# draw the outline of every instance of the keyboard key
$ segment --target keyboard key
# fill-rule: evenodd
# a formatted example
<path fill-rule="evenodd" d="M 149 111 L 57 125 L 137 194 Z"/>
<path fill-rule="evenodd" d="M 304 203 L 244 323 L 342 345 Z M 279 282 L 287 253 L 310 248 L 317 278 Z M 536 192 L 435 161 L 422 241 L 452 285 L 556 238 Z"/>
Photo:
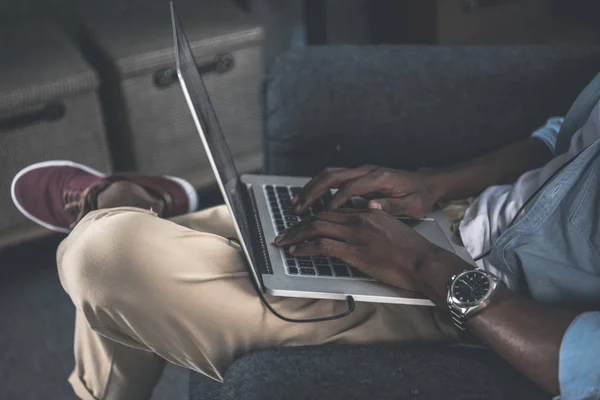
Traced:
<path fill-rule="evenodd" d="M 291 215 L 286 215 L 285 218 L 286 221 L 291 222 L 298 222 L 299 220 L 297 216 Z"/>
<path fill-rule="evenodd" d="M 286 248 L 284 251 L 284 253 L 286 257 L 286 258 L 293 259 L 294 256 L 292 255 L 291 254 Z"/>
<path fill-rule="evenodd" d="M 314 269 L 312 268 L 300 268 L 300 271 L 302 275 L 316 275 L 316 273 Z"/>
<path fill-rule="evenodd" d="M 268 192 L 274 192 L 274 187 L 271 185 L 266 185 L 265 188 L 267 191 Z"/>
<path fill-rule="evenodd" d="M 288 270 L 289 274 L 296 275 L 298 274 L 298 269 L 295 267 L 289 267 Z"/>
<path fill-rule="evenodd" d="M 273 210 L 278 210 L 279 208 L 279 203 L 276 201 L 270 201 L 270 205 Z"/>
<path fill-rule="evenodd" d="M 284 225 L 279 225 L 278 223 L 277 228 L 277 232 L 280 233 L 284 231 L 286 229 Z"/>
<path fill-rule="evenodd" d="M 318 200 L 314 202 L 311 207 L 311 211 L 315 214 L 317 214 L 323 211 L 324 211 L 324 207 L 321 201 L 322 200 Z"/>
<path fill-rule="evenodd" d="M 303 261 L 307 261 L 312 262 L 311 258 L 307 256 L 300 256 L 296 257 L 298 260 Z"/>
<path fill-rule="evenodd" d="M 285 186 L 278 186 L 274 189 L 276 189 L 277 193 L 289 193 L 289 191 L 287 187 Z"/>
<path fill-rule="evenodd" d="M 336 276 L 341 277 L 350 277 L 350 274 L 346 266 L 345 265 L 335 264 L 334 263 L 333 267 Z"/>
<path fill-rule="evenodd" d="M 327 258 L 325 257 L 313 257 L 313 262 L 318 265 L 329 265 L 329 262 Z"/>
<path fill-rule="evenodd" d="M 351 267 L 349 267 L 352 272 L 353 276 L 357 278 L 369 278 L 369 276 L 355 268 Z"/>
<path fill-rule="evenodd" d="M 280 199 L 285 200 L 291 200 L 291 197 L 289 193 L 287 192 L 278 192 L 278 195 Z"/>
<path fill-rule="evenodd" d="M 321 198 L 321 200 L 323 204 L 326 208 L 328 207 L 331 201 L 332 195 L 330 191 L 327 191 Z"/>
<path fill-rule="evenodd" d="M 338 258 L 332 257 L 330 258 L 332 263 L 337 264 L 344 264 L 345 266 L 345 262 Z"/>
<path fill-rule="evenodd" d="M 345 203 L 344 204 L 342 207 L 343 208 L 356 208 L 356 207 L 352 199 L 349 200 Z"/>
<path fill-rule="evenodd" d="M 275 224 L 278 225 L 282 225 L 284 224 L 284 220 L 280 217 L 275 217 L 274 220 Z"/>
<path fill-rule="evenodd" d="M 290 200 L 284 199 L 280 199 L 280 204 L 282 208 L 293 208 Z"/>
<path fill-rule="evenodd" d="M 299 261 L 299 265 L 302 267 L 313 267 L 313 263 L 310 261 Z"/>
<path fill-rule="evenodd" d="M 292 193 L 294 196 L 300 193 L 302 189 L 301 187 L 290 187 L 290 189 Z"/>
<path fill-rule="evenodd" d="M 296 263 L 294 259 L 292 259 L 288 258 L 287 260 L 286 258 L 286 265 L 290 267 L 295 266 L 296 266 Z"/>
<path fill-rule="evenodd" d="M 329 266 L 319 265 L 317 265 L 317 269 L 319 277 L 320 276 L 333 276 L 333 274 Z"/>

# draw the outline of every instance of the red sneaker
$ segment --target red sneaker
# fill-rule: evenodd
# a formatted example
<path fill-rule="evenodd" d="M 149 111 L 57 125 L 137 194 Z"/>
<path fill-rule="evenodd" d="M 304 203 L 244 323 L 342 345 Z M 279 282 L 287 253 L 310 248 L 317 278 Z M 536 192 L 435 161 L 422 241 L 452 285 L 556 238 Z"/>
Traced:
<path fill-rule="evenodd" d="M 17 174 L 12 182 L 11 193 L 14 204 L 26 217 L 40 225 L 57 232 L 69 233 L 79 220 L 89 212 L 97 208 L 97 196 L 113 182 L 126 181 L 139 185 L 153 196 L 161 200 L 164 206 L 159 216 L 166 218 L 195 211 L 198 206 L 198 198 L 193 186 L 187 181 L 175 177 L 130 173 L 104 174 L 84 165 L 69 161 L 47 161 L 28 166 Z"/>

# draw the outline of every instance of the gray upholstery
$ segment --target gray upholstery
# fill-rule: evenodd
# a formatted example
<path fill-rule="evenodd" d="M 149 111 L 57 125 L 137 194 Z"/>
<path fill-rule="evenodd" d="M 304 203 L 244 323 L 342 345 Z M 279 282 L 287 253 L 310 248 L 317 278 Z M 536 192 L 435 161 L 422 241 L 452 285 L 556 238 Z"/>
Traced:
<path fill-rule="evenodd" d="M 191 400 L 209 399 L 230 400 L 278 399 L 295 400 L 324 399 L 332 400 L 441 399 L 519 399 L 538 400 L 551 398 L 489 350 L 478 348 L 383 345 L 339 346 L 330 345 L 309 347 L 274 349 L 252 352 L 239 359 L 228 371 L 220 392 L 210 395 L 211 385 L 206 386 L 202 378 L 191 376 Z"/>
<path fill-rule="evenodd" d="M 21 18 L 25 16 L 29 16 L 36 11 L 38 5 L 36 0 L 3 0 L 0 4 L 0 22 L 8 22 L 13 21 L 17 18 Z"/>
<path fill-rule="evenodd" d="M 495 46 L 484 47 L 453 46 L 350 46 L 337 48 L 317 47 L 288 53 L 271 68 L 267 90 L 266 161 L 268 172 L 298 175 L 311 175 L 325 166 L 355 166 L 368 163 L 407 168 L 412 168 L 451 163 L 509 143 L 528 134 L 552 115 L 564 115 L 578 93 L 600 69 L 600 48 L 589 46 Z"/>
<path fill-rule="evenodd" d="M 397 46 L 393 47 L 324 47 L 292 52 L 279 59 L 270 71 L 266 88 L 266 132 L 268 173 L 307 176 L 328 165 L 351 166 L 372 163 L 408 168 L 449 163 L 491 150 L 527 135 L 552 115 L 564 115 L 578 94 L 600 69 L 600 49 L 593 47 L 544 46 L 448 47 Z M 538 399 L 549 398 L 494 354 L 482 349 L 369 345 L 371 346 L 327 346 L 261 350 L 245 355 L 232 365 L 222 385 L 192 372 L 190 396 L 191 400 L 283 398 L 288 399 L 398 399 L 409 398 L 432 399 L 448 398 L 457 399 Z"/>
<path fill-rule="evenodd" d="M 78 0 L 78 13 L 84 26 L 79 32 L 105 84 L 101 91 L 105 110 L 107 128 L 117 168 L 137 170 L 141 172 L 176 175 L 189 180 L 198 188 L 214 184 L 214 178 L 180 87 L 176 80 L 165 86 L 158 86 L 154 78 L 162 71 L 168 70 L 173 74 L 175 63 L 173 51 L 173 40 L 168 1 L 160 0 L 124 2 L 120 0 Z M 208 73 L 203 76 L 214 107 L 239 169 L 244 172 L 260 170 L 262 166 L 262 123 L 260 92 L 264 76 L 261 49 L 263 30 L 251 16 L 238 9 L 231 1 L 211 0 L 180 0 L 175 3 L 199 64 L 210 63 L 218 54 L 230 54 L 234 60 L 233 70 L 223 73 Z"/>
<path fill-rule="evenodd" d="M 2 24 L 0 31 L 0 70 L 4 76 L 0 81 L 0 248 L 47 232 L 29 221 L 14 207 L 10 194 L 11 181 L 17 172 L 32 163 L 55 159 L 67 159 L 84 163 L 100 170 L 108 171 L 111 167 L 97 92 L 98 79 L 95 73 L 64 34 L 51 22 L 45 19 L 31 19 Z M 62 108 L 64 115 L 57 117 L 51 111 Z"/>

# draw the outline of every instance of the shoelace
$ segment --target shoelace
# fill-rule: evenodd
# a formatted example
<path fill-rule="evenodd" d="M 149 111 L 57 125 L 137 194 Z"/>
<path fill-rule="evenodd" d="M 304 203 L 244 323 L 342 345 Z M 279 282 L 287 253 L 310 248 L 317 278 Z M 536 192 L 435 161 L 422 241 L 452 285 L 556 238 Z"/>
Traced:
<path fill-rule="evenodd" d="M 81 203 L 80 205 L 83 189 L 65 189 L 63 192 L 63 198 L 64 210 L 66 211 L 74 217 L 78 215 L 81 208 Z"/>
<path fill-rule="evenodd" d="M 68 188 L 63 191 L 63 202 L 65 211 L 76 218 L 70 227 L 72 228 L 88 213 L 97 209 L 97 196 L 112 183 L 121 180 L 127 180 L 127 174 L 115 174 L 112 178 L 94 184 L 85 189 L 72 189 Z M 163 199 L 165 206 L 161 217 L 169 217 L 174 215 L 174 206 L 173 201 L 169 193 L 153 187 L 150 185 L 143 185 L 143 187 L 155 196 Z"/>
<path fill-rule="evenodd" d="M 64 210 L 74 217 L 75 217 L 75 221 L 69 226 L 72 228 L 89 212 L 97 209 L 97 195 L 101 192 L 113 182 L 107 181 L 101 181 L 85 189 L 72 189 L 68 188 L 63 191 L 63 198 Z"/>

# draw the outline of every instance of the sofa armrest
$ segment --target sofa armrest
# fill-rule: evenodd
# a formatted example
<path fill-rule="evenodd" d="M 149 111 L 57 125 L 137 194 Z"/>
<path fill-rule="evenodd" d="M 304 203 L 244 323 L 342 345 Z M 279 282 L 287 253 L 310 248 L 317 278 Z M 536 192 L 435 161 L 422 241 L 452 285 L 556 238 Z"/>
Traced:
<path fill-rule="evenodd" d="M 219 394 L 212 398 L 224 400 L 242 399 L 333 399 L 403 399 L 407 398 L 438 399 L 442 398 L 463 399 L 484 398 L 488 399 L 525 398 L 530 400 L 547 399 L 551 398 L 489 350 L 463 347 L 419 346 L 384 345 L 338 346 L 327 345 L 306 347 L 271 349 L 252 352 L 237 360 L 227 373 Z"/>
<path fill-rule="evenodd" d="M 368 163 L 408 169 L 452 163 L 492 150 L 528 135 L 551 116 L 564 115 L 577 95 L 600 69 L 600 49 L 595 46 L 530 45 L 526 46 L 361 46 L 313 47 L 288 53 L 277 60 L 270 70 L 265 90 L 266 108 L 266 167 L 270 174 L 311 175 L 326 166 L 356 166 Z"/>

